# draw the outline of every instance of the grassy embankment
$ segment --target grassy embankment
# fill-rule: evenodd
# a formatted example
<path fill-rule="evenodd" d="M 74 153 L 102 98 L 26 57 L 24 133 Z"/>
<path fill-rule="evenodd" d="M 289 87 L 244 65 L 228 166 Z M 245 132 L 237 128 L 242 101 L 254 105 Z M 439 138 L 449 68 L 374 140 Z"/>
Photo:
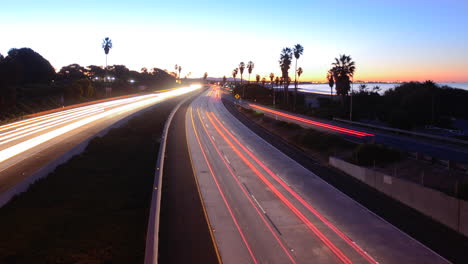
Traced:
<path fill-rule="evenodd" d="M 38 181 L 25 193 L 21 194 L 0 210 L 0 263 L 143 263 L 147 220 L 160 135 L 167 117 L 177 100 L 173 100 L 159 105 L 152 110 L 130 120 L 127 124 L 120 128 L 113 129 L 106 135 L 91 141 L 85 152 L 59 167 L 46 178 Z"/>

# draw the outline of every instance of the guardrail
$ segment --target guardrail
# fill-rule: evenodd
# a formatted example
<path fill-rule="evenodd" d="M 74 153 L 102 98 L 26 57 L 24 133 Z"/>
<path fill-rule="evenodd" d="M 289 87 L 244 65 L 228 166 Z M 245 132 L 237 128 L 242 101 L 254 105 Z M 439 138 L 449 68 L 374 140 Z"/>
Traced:
<path fill-rule="evenodd" d="M 449 138 L 433 135 L 422 133 L 409 131 L 400 129 L 384 127 L 382 126 L 373 125 L 360 122 L 346 120 L 337 118 L 333 118 L 333 120 L 350 124 L 358 125 L 372 128 L 382 130 L 388 131 L 396 133 L 405 134 L 415 136 L 428 138 L 447 142 L 459 144 L 463 144 L 468 145 L 468 141 L 461 140 Z"/>
<path fill-rule="evenodd" d="M 167 120 L 163 129 L 156 166 L 155 177 L 153 185 L 152 197 L 148 224 L 146 242 L 145 251 L 145 255 L 144 264 L 158 264 L 158 241 L 160 214 L 161 197 L 162 185 L 162 180 L 164 164 L 167 137 L 169 128 L 173 118 L 175 114 L 182 104 L 192 97 L 188 97 L 181 101 L 171 112 Z"/>

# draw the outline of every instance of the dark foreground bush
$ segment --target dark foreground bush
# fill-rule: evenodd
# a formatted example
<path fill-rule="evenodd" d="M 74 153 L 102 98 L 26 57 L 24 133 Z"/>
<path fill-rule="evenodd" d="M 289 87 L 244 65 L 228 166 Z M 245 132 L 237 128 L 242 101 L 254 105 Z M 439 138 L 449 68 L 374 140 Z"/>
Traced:
<path fill-rule="evenodd" d="M 295 123 L 293 123 L 282 121 L 277 121 L 276 124 L 279 128 L 280 127 L 292 130 L 300 129 L 303 128 L 299 125 Z"/>
<path fill-rule="evenodd" d="M 401 158 L 401 153 L 395 150 L 390 149 L 381 145 L 374 144 L 370 144 L 366 143 L 360 145 L 354 150 L 352 160 L 355 164 L 366 166 L 374 165 L 374 163 L 379 165 L 399 161 Z"/>
<path fill-rule="evenodd" d="M 466 180 L 459 185 L 458 195 L 460 199 L 467 200 L 468 202 L 468 180 Z"/>
<path fill-rule="evenodd" d="M 355 144 L 345 140 L 339 136 L 318 131 L 310 129 L 306 129 L 304 133 L 296 136 L 295 140 L 300 144 L 308 148 L 314 149 L 320 151 L 324 151 L 339 148 L 344 149 L 353 147 Z"/>
<path fill-rule="evenodd" d="M 0 263 L 143 263 L 147 222 L 160 134 L 168 114 L 176 102 L 170 101 L 159 105 L 153 110 L 133 119 L 123 127 L 111 130 L 106 136 L 94 139 L 83 154 L 75 157 L 59 167 L 45 179 L 39 181 L 28 190 L 0 209 Z"/>

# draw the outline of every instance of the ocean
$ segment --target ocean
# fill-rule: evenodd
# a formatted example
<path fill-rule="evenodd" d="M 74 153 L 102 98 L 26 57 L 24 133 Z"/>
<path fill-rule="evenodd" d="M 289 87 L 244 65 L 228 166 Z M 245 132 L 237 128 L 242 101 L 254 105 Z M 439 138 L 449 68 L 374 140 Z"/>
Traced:
<path fill-rule="evenodd" d="M 328 84 L 299 84 L 298 88 L 304 92 L 322 93 L 326 94 L 330 94 L 330 88 Z M 382 93 L 389 89 L 393 88 L 399 85 L 399 83 L 365 83 L 370 91 L 373 87 L 378 86 L 380 87 L 380 92 Z M 468 90 L 468 83 L 436 83 L 441 86 L 447 85 L 453 88 L 458 88 Z M 354 91 L 358 91 L 361 84 L 356 82 L 354 85 Z M 292 83 L 289 87 L 290 89 L 294 89 L 294 84 Z M 335 90 L 333 87 L 333 93 Z"/>

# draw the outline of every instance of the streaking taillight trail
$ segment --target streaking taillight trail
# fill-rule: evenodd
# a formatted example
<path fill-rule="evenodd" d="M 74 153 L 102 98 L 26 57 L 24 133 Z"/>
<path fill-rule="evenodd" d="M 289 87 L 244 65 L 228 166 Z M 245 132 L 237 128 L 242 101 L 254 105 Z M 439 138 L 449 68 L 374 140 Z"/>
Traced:
<path fill-rule="evenodd" d="M 289 119 L 294 120 L 311 125 L 319 127 L 330 130 L 336 132 L 349 135 L 360 138 L 368 136 L 374 137 L 376 135 L 368 133 L 349 129 L 332 125 L 311 120 L 299 117 L 294 115 L 288 114 L 278 111 L 277 111 L 264 107 L 253 104 L 249 104 L 250 107 L 261 110 L 265 112 L 266 112 L 284 117 Z"/>

